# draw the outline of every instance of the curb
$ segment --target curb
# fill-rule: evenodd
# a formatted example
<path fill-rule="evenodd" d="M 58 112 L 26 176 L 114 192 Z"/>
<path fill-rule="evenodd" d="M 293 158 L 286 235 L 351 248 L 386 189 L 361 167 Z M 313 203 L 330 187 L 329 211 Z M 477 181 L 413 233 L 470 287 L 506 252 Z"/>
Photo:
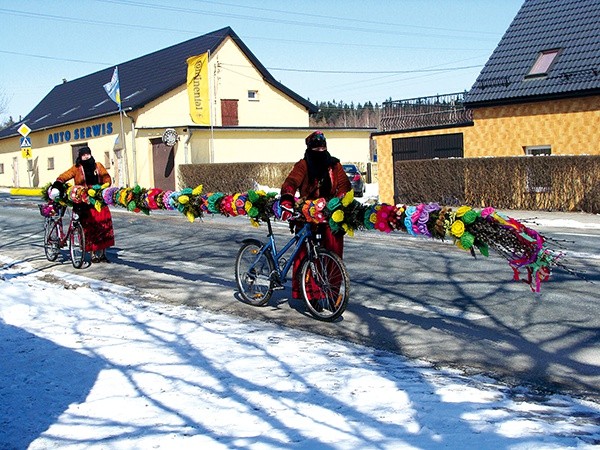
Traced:
<path fill-rule="evenodd" d="M 10 195 L 29 196 L 35 196 L 40 197 L 42 194 L 42 188 L 37 187 L 39 188 L 11 188 L 10 191 Z"/>

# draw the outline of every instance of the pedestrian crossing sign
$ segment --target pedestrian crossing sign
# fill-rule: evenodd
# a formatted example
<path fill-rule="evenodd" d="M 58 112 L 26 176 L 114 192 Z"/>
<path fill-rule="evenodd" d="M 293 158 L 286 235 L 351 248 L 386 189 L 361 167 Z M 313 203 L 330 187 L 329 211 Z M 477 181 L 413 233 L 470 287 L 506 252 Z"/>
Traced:
<path fill-rule="evenodd" d="M 22 157 L 26 159 L 31 159 L 32 157 L 32 152 L 31 139 L 25 136 L 21 138 L 20 142 L 20 146 L 22 154 Z"/>

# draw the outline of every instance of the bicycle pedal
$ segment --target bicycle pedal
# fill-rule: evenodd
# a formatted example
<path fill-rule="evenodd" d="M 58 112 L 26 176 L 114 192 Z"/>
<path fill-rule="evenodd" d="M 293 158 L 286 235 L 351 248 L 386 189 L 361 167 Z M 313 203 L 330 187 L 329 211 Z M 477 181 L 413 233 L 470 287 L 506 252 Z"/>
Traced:
<path fill-rule="evenodd" d="M 274 284 L 272 289 L 275 290 L 281 290 L 285 289 L 285 286 L 284 286 L 280 284 Z"/>

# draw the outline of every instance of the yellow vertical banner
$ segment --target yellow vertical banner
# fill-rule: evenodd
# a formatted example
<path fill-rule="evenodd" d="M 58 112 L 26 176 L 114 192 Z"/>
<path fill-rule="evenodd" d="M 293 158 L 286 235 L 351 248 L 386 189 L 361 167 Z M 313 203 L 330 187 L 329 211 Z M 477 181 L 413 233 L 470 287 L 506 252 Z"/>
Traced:
<path fill-rule="evenodd" d="M 200 55 L 191 57 L 187 59 L 188 68 L 187 73 L 187 86 L 190 108 L 190 116 L 195 124 L 210 125 L 209 83 L 208 82 L 208 54 L 205 53 Z"/>

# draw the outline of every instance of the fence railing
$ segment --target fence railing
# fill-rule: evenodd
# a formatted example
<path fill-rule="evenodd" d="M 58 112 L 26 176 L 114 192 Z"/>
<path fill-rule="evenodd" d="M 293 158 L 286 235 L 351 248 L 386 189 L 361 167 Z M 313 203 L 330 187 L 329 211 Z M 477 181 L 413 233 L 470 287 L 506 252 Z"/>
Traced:
<path fill-rule="evenodd" d="M 380 131 L 395 131 L 453 125 L 464 125 L 472 123 L 473 118 L 471 110 L 464 107 L 464 97 L 466 92 L 423 97 L 389 101 L 382 103 L 382 112 L 380 126 Z"/>

